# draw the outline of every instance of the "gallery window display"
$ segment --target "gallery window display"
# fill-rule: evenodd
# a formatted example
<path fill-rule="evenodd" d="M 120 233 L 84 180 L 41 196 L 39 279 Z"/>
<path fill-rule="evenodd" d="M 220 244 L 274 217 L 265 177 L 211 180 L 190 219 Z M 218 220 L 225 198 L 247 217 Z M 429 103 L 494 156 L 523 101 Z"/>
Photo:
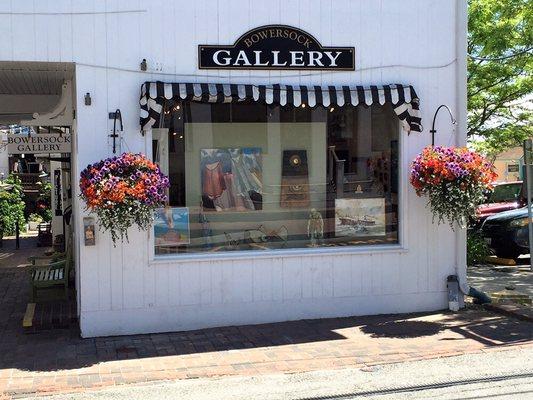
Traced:
<path fill-rule="evenodd" d="M 281 106 L 249 102 L 211 104 L 191 101 L 169 101 L 165 103 L 163 115 L 158 128 L 153 129 L 153 156 L 170 179 L 168 206 L 157 211 L 154 231 L 156 256 L 163 255 L 234 251 L 395 244 L 399 241 L 398 194 L 400 125 L 397 116 L 390 105 L 329 107 Z"/>

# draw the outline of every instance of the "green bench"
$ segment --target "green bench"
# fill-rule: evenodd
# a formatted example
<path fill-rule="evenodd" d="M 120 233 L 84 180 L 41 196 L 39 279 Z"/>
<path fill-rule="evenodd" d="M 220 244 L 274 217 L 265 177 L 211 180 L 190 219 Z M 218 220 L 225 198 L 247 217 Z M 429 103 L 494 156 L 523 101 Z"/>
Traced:
<path fill-rule="evenodd" d="M 27 260 L 32 264 L 28 264 L 31 289 L 30 297 L 32 303 L 35 301 L 37 290 L 59 286 L 63 286 L 65 299 L 68 299 L 69 272 L 70 272 L 71 261 L 70 250 L 66 253 L 48 257 L 44 256 L 31 257 Z"/>

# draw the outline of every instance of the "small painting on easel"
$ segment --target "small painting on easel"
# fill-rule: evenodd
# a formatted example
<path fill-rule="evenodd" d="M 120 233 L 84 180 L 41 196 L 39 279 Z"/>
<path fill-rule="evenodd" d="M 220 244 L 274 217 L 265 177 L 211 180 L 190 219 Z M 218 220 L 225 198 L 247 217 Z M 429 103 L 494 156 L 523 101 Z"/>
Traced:
<path fill-rule="evenodd" d="M 359 237 L 382 236 L 386 235 L 385 210 L 385 198 L 363 198 L 359 199 L 335 199 L 335 237 Z"/>

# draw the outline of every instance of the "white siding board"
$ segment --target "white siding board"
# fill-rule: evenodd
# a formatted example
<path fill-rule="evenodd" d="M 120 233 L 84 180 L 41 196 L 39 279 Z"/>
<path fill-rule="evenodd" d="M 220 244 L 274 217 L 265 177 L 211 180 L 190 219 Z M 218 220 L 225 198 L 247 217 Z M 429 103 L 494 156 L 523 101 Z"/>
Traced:
<path fill-rule="evenodd" d="M 372 255 L 372 261 L 371 278 L 370 276 L 371 284 L 371 293 L 374 295 L 379 295 L 383 294 L 383 277 L 384 271 L 386 267 L 383 263 L 384 254 L 376 253 Z"/>
<path fill-rule="evenodd" d="M 274 300 L 273 295 L 273 275 L 269 260 L 255 259 L 253 262 L 252 270 L 253 278 L 253 301 L 255 302 L 270 301 Z"/>
<path fill-rule="evenodd" d="M 337 257 L 331 259 L 332 264 L 333 276 L 333 297 L 349 297 L 352 292 L 352 274 L 353 268 L 351 262 L 351 255 L 345 255 Z"/>
<path fill-rule="evenodd" d="M 151 267 L 144 268 L 143 291 L 144 309 L 150 309 L 154 307 L 156 301 L 155 298 L 155 276 L 157 268 Z"/>
<path fill-rule="evenodd" d="M 231 298 L 233 303 L 247 303 L 253 301 L 253 295 L 252 260 L 237 260 L 232 262 Z"/>
<path fill-rule="evenodd" d="M 400 293 L 400 271 L 401 259 L 402 255 L 397 254 L 393 253 L 383 254 L 381 261 L 382 279 L 382 293 L 387 295 Z"/>
<path fill-rule="evenodd" d="M 0 12 L 3 13 L 2 18 L 2 24 L 0 24 L 0 37 L 4 39 L 0 41 L 0 54 L 2 55 L 2 59 L 9 60 L 14 60 L 14 54 L 13 49 L 14 45 L 13 36 L 14 32 L 13 27 L 13 20 L 11 2 L 0 2 Z"/>
<path fill-rule="evenodd" d="M 170 304 L 169 281 L 169 269 L 177 269 L 181 274 L 181 267 L 177 266 L 162 265 L 155 268 L 155 306 L 160 307 L 166 307 Z M 179 291 L 177 296 L 181 301 L 181 294 Z M 181 279 L 180 282 L 181 285 Z"/>
<path fill-rule="evenodd" d="M 272 277 L 272 299 L 275 303 L 283 300 L 284 289 L 285 283 L 284 284 L 283 267 L 283 259 L 278 257 L 267 260 L 269 261 Z"/>
<path fill-rule="evenodd" d="M 233 285 L 233 273 L 232 262 L 224 263 L 224 264 L 220 265 L 220 271 L 221 275 L 220 286 L 222 299 L 222 303 L 224 304 L 233 303 L 233 295 L 232 291 Z"/>
<path fill-rule="evenodd" d="M 359 267 L 361 272 L 360 279 L 361 291 L 361 295 L 371 295 L 373 290 L 373 281 L 374 259 L 376 255 L 372 254 L 361 256 L 353 256 L 357 263 L 358 269 Z"/>
<path fill-rule="evenodd" d="M 201 303 L 200 269 L 205 266 L 200 263 L 187 263 L 179 266 L 179 272 L 180 290 L 179 295 L 180 301 L 180 305 L 197 305 Z M 171 293 L 172 298 L 177 294 Z M 169 265 L 169 269 L 175 267 Z"/>
<path fill-rule="evenodd" d="M 282 260 L 283 292 L 283 300 L 299 299 L 303 297 L 306 297 L 307 281 L 310 277 L 308 273 L 309 265 L 302 259 L 298 258 L 293 260 L 287 259 Z"/>
<path fill-rule="evenodd" d="M 34 56 L 36 60 L 44 61 L 48 61 L 48 50 L 50 43 L 48 39 L 49 29 L 47 25 L 54 21 L 50 21 L 48 17 L 43 15 L 35 15 L 34 18 L 35 52 Z M 47 3 L 35 2 L 34 12 L 46 12 L 48 4 Z"/>
<path fill-rule="evenodd" d="M 209 262 L 205 262 L 200 264 L 199 268 L 200 274 L 200 304 L 205 305 L 212 304 L 212 293 L 211 270 L 211 266 Z"/>

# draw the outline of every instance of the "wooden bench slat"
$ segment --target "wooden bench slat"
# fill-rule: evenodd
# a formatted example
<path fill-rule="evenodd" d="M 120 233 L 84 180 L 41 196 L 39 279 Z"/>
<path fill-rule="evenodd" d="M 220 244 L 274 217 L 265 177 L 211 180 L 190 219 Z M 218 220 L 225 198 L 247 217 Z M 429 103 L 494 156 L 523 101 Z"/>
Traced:
<path fill-rule="evenodd" d="M 67 250 L 65 259 L 57 260 L 56 261 L 52 260 L 46 265 L 38 266 L 33 263 L 29 276 L 32 288 L 31 291 L 31 300 L 33 303 L 36 296 L 37 290 L 55 286 L 60 284 L 64 286 L 65 299 L 66 297 L 68 300 L 69 270 L 71 266 L 71 257 L 70 250 Z"/>
<path fill-rule="evenodd" d="M 37 281 L 42 281 L 44 279 L 44 275 L 46 271 L 42 269 L 38 271 L 37 276 Z"/>
<path fill-rule="evenodd" d="M 39 269 L 32 272 L 32 280 L 38 282 L 43 282 L 50 281 L 50 282 L 63 280 L 64 276 L 64 268 L 55 268 L 53 269 Z"/>

